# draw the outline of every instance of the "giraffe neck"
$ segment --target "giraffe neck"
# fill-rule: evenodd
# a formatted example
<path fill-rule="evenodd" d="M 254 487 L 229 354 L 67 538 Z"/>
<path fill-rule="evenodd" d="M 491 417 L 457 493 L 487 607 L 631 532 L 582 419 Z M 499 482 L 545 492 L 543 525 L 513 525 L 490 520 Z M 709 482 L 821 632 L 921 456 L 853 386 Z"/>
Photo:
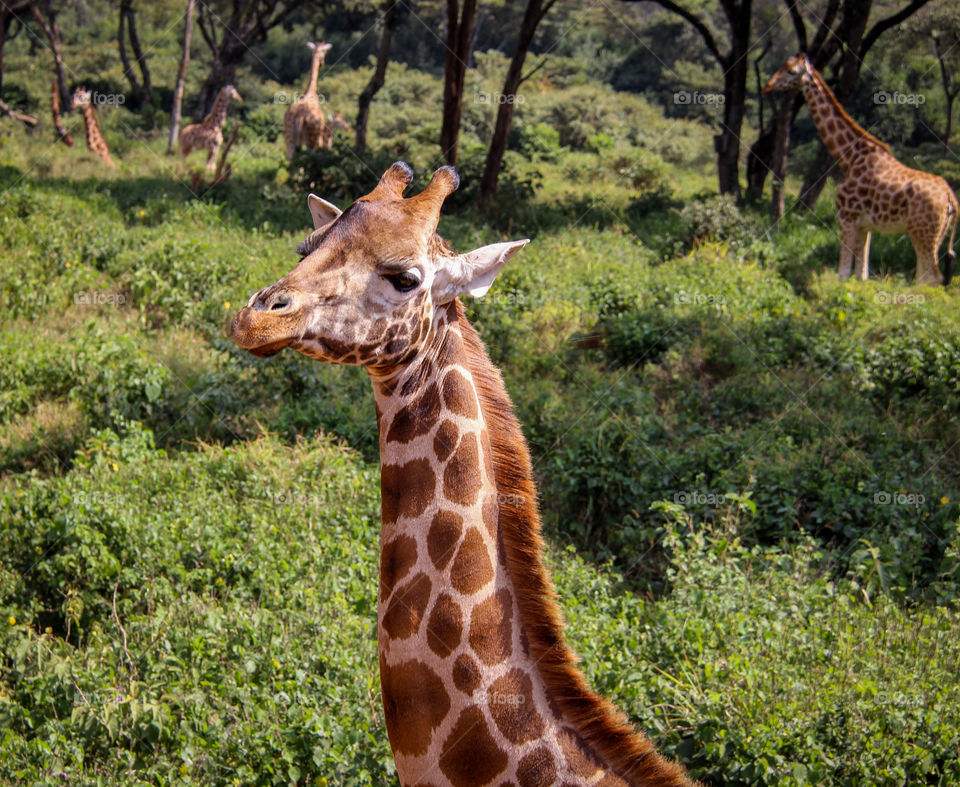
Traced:
<path fill-rule="evenodd" d="M 543 567 L 535 489 L 528 451 L 501 378 L 456 300 L 438 312 L 428 349 L 388 380 L 372 373 L 380 433 L 382 485 L 381 577 L 378 605 L 378 636 L 382 694 L 389 737 L 402 784 L 481 784 L 495 780 L 525 784 L 524 773 L 578 784 L 608 776 L 607 784 L 686 785 L 682 771 L 659 757 L 647 739 L 634 734 L 610 705 L 590 692 L 564 640 L 551 582 Z"/>
<path fill-rule="evenodd" d="M 310 78 L 305 92 L 304 99 L 317 98 L 317 93 L 318 75 L 323 57 L 323 53 L 318 48 L 313 54 Z"/>
<path fill-rule="evenodd" d="M 95 112 L 92 104 L 84 104 L 82 108 L 85 125 L 87 146 L 91 151 L 98 152 L 98 147 L 103 138 Z"/>
<path fill-rule="evenodd" d="M 814 70 L 811 80 L 803 83 L 803 94 L 817 129 L 826 147 L 844 171 L 848 170 L 858 158 L 879 151 L 888 152 L 887 146 L 868 133 L 853 120 L 842 107 L 820 74 Z"/>
<path fill-rule="evenodd" d="M 221 89 L 216 98 L 213 106 L 207 117 L 203 120 L 202 125 L 209 129 L 217 129 L 222 128 L 226 117 L 229 100 L 226 89 Z"/>

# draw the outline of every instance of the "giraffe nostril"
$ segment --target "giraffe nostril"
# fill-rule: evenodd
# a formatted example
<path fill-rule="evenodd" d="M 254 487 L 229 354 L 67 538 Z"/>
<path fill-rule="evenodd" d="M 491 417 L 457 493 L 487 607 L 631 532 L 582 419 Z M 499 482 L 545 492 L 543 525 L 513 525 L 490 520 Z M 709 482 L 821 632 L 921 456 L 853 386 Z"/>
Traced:
<path fill-rule="evenodd" d="M 256 311 L 281 311 L 286 309 L 293 303 L 293 298 L 289 293 L 281 291 L 271 293 L 265 290 L 255 296 L 251 305 Z"/>

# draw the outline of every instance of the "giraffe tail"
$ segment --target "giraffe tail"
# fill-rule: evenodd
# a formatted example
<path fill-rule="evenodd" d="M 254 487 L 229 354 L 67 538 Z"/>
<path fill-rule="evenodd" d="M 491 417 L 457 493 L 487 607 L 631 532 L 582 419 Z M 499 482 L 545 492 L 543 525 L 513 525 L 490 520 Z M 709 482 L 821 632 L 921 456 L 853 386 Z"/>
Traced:
<path fill-rule="evenodd" d="M 953 247 L 958 221 L 958 205 L 955 199 L 950 206 L 952 217 L 950 236 L 945 259 L 943 275 L 945 287 L 949 285 L 952 279 L 956 258 L 956 254 Z"/>

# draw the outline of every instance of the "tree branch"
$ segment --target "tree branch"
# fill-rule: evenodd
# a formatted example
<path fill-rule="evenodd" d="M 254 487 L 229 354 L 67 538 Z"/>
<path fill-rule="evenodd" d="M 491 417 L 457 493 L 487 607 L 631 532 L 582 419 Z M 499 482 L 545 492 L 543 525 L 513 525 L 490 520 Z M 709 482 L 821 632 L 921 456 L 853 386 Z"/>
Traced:
<path fill-rule="evenodd" d="M 786 0 L 787 8 L 792 20 L 800 51 L 808 54 L 808 42 L 805 23 L 801 14 L 797 8 L 797 0 Z"/>
<path fill-rule="evenodd" d="M 702 20 L 690 11 L 672 0 L 623 0 L 627 2 L 653 2 L 684 19 L 699 32 L 708 49 L 720 64 L 724 65 L 727 59 L 720 51 L 713 34 Z"/>
<path fill-rule="evenodd" d="M 890 28 L 895 26 L 909 17 L 929 2 L 929 0 L 914 0 L 911 3 L 903 8 L 898 12 L 877 22 L 863 38 L 858 55 L 859 59 L 863 59 L 868 51 L 880 36 Z"/>

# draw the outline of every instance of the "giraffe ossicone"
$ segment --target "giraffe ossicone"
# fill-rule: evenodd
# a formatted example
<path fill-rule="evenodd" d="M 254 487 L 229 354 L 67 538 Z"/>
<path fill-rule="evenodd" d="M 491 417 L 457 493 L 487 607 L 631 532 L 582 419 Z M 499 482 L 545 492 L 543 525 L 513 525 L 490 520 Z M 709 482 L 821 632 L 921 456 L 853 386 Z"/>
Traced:
<path fill-rule="evenodd" d="M 918 284 L 950 284 L 955 258 L 953 244 L 960 210 L 956 196 L 944 178 L 905 166 L 892 155 L 889 146 L 862 128 L 847 114 L 805 53 L 799 53 L 788 60 L 768 81 L 762 93 L 800 89 L 824 144 L 846 175 L 836 192 L 840 243 L 839 277 L 846 280 L 854 272 L 859 280 L 868 279 L 870 232 L 908 233 L 917 257 L 915 280 Z M 949 229 L 950 234 L 943 274 L 938 266 L 939 249 Z"/>
<path fill-rule="evenodd" d="M 385 723 L 401 783 L 408 785 L 607 785 L 690 786 L 684 769 L 659 755 L 650 741 L 608 702 L 591 692 L 565 639 L 551 581 L 543 565 L 538 506 L 529 453 L 500 374 L 465 314 L 459 295 L 485 295 L 502 267 L 529 242 L 525 239 L 492 244 L 464 253 L 455 252 L 436 232 L 443 202 L 460 184 L 453 167 L 438 168 L 426 189 L 406 199 L 403 195 L 414 175 L 409 166 L 398 161 L 383 174 L 375 188 L 343 211 L 313 194 L 307 200 L 315 229 L 300 246 L 301 261 L 279 281 L 255 293 L 232 321 L 231 336 L 240 347 L 263 357 L 290 348 L 321 361 L 365 366 L 374 387 L 380 440 L 382 516 L 378 626 L 378 650 Z"/>

